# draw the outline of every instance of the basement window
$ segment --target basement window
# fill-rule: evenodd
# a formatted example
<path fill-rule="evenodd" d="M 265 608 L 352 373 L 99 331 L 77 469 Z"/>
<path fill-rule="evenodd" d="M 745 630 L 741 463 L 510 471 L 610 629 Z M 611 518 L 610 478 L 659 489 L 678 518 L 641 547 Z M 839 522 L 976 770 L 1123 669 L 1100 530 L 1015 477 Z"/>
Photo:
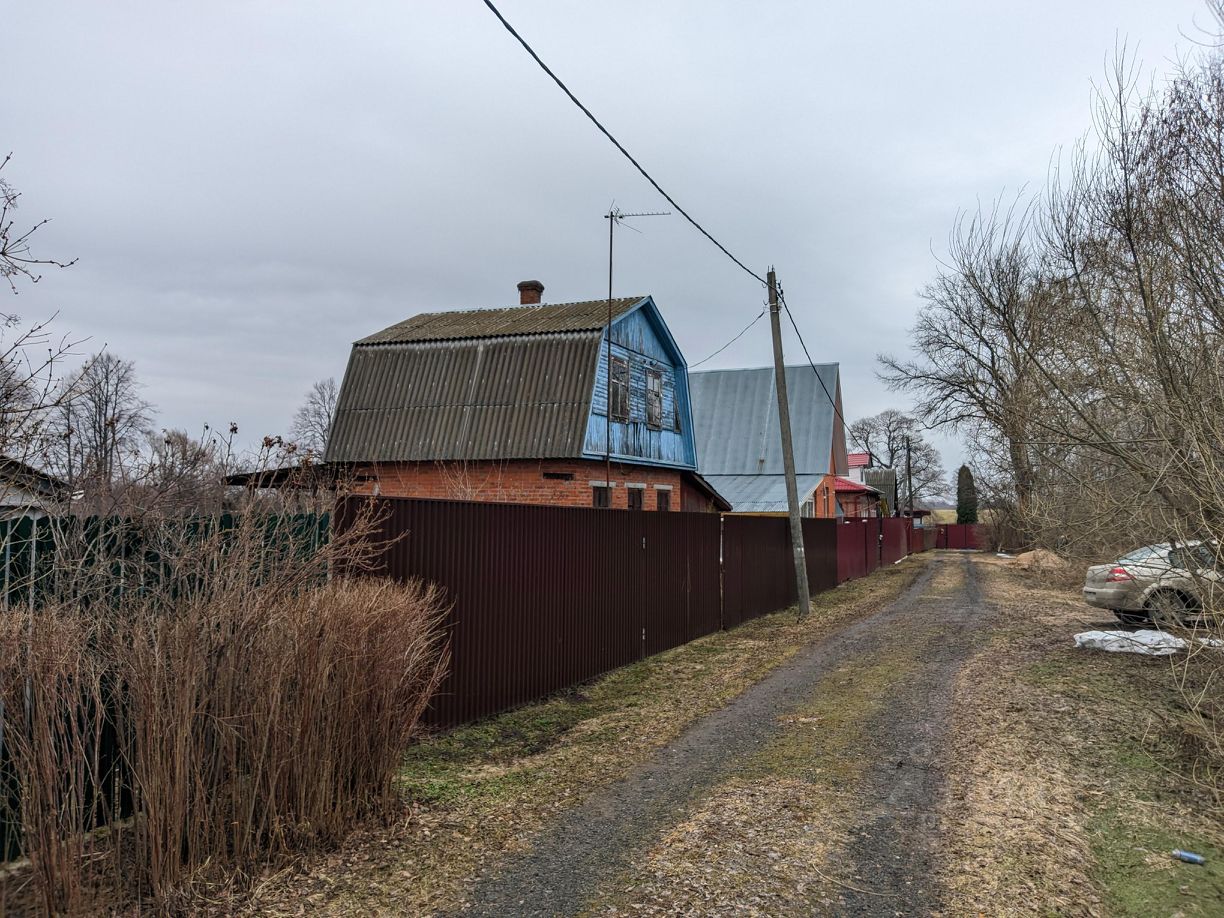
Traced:
<path fill-rule="evenodd" d="M 646 415 L 648 428 L 662 429 L 663 408 L 662 373 L 658 369 L 646 368 Z"/>
<path fill-rule="evenodd" d="M 574 474 L 570 472 L 543 472 L 543 478 L 548 480 L 571 481 L 574 479 Z"/>
<path fill-rule="evenodd" d="M 592 488 L 593 500 L 592 506 L 596 508 L 610 508 L 611 504 L 610 497 L 610 489 L 605 486 L 595 486 Z"/>
<path fill-rule="evenodd" d="M 611 380 L 609 398 L 611 420 L 621 422 L 628 422 L 630 413 L 629 380 L 629 363 L 626 358 L 613 356 L 611 362 Z"/>

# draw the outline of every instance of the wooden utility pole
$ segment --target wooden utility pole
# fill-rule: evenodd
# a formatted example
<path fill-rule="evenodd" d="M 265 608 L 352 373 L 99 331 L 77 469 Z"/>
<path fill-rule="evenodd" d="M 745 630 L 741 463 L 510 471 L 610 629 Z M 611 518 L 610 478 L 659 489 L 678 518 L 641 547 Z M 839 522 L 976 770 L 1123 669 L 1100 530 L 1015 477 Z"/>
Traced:
<path fill-rule="evenodd" d="M 914 502 L 912 480 L 911 445 L 909 436 L 905 438 L 906 456 L 906 465 L 907 487 L 909 510 L 909 515 L 912 521 L 914 514 Z"/>
<path fill-rule="evenodd" d="M 772 334 L 776 389 L 783 460 L 800 617 L 810 612 L 810 598 L 798 495 L 781 334 L 779 306 L 775 273 L 771 267 L 767 275 L 770 317 Z"/>

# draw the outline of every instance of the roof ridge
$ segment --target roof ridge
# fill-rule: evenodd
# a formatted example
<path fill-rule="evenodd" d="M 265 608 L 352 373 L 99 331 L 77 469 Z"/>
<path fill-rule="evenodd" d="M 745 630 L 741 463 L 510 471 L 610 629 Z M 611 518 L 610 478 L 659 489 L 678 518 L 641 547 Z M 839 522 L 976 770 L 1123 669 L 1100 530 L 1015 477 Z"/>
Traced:
<path fill-rule="evenodd" d="M 690 376 L 703 374 L 756 371 L 774 371 L 773 363 L 767 365 L 744 367 L 713 368 L 700 370 L 690 370 Z M 785 369 L 808 369 L 812 366 L 821 367 L 840 367 L 840 361 L 827 361 L 813 364 L 805 363 L 785 364 Z"/>
<path fill-rule="evenodd" d="M 520 304 L 505 306 L 489 306 L 461 309 L 441 310 L 419 313 L 402 321 L 411 321 L 411 319 L 437 315 L 461 315 L 485 312 L 497 312 L 517 310 L 536 310 L 554 307 L 561 307 L 592 303 L 607 303 L 608 297 L 601 297 L 592 299 L 554 303 Z M 643 296 L 612 297 L 613 302 L 627 300 L 638 301 L 648 298 Z"/>
<path fill-rule="evenodd" d="M 607 324 L 605 308 L 610 308 L 616 317 L 627 315 L 641 304 L 650 301 L 650 296 L 615 297 L 611 300 L 597 299 L 558 303 L 524 304 L 509 306 L 451 310 L 417 313 L 360 339 L 354 344 L 365 345 L 408 341 L 437 340 L 459 340 L 500 335 L 528 336 L 545 332 L 568 331 L 595 331 Z"/>

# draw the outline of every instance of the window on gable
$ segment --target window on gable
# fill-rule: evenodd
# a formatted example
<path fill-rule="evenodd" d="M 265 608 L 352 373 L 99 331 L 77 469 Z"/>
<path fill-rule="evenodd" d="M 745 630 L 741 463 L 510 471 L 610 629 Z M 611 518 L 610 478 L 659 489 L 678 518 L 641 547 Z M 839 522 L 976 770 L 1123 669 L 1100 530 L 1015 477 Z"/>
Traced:
<path fill-rule="evenodd" d="M 653 368 L 646 368 L 646 415 L 648 428 L 661 429 L 662 425 L 663 409 L 662 372 Z"/>
<path fill-rule="evenodd" d="M 678 398 L 673 398 L 673 427 L 675 432 L 680 433 L 681 431 L 681 424 L 679 400 Z"/>
<path fill-rule="evenodd" d="M 610 418 L 614 421 L 625 422 L 629 421 L 629 363 L 626 358 L 613 356 L 611 362 L 611 383 L 609 396 L 610 410 Z"/>

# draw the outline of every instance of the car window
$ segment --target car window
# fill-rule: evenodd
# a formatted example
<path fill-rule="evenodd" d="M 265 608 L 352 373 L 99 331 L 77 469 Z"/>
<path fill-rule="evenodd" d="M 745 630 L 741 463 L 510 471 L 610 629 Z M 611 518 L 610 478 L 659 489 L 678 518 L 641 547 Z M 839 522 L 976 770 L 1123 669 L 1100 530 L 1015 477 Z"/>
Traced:
<path fill-rule="evenodd" d="M 1121 562 L 1138 562 L 1146 560 L 1156 554 L 1156 550 L 1149 546 L 1135 550 L 1126 555 L 1122 556 L 1119 560 Z"/>
<path fill-rule="evenodd" d="M 1195 560 L 1196 566 L 1203 569 L 1211 569 L 1218 566 L 1218 560 L 1214 551 L 1211 546 L 1205 544 L 1201 544 L 1191 548 L 1191 553 Z"/>
<path fill-rule="evenodd" d="M 1172 550 L 1169 554 L 1170 563 L 1176 568 L 1189 571 L 1211 569 L 1217 566 L 1217 559 L 1213 550 L 1208 545 L 1201 544 Z"/>

